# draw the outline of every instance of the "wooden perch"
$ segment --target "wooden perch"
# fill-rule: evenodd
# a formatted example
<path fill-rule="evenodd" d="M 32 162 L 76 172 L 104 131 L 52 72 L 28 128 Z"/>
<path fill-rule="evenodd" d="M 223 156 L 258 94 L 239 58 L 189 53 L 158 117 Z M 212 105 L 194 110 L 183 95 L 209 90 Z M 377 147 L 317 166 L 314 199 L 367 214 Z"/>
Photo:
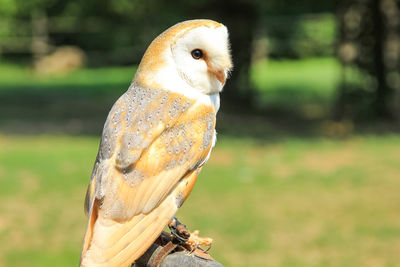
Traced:
<path fill-rule="evenodd" d="M 198 248 L 192 252 L 189 251 L 185 248 L 172 239 L 170 233 L 163 232 L 160 236 L 146 252 L 136 262 L 133 266 L 136 267 L 206 267 L 224 267 L 222 265 L 213 259 L 211 257 L 208 253 L 199 248 Z"/>

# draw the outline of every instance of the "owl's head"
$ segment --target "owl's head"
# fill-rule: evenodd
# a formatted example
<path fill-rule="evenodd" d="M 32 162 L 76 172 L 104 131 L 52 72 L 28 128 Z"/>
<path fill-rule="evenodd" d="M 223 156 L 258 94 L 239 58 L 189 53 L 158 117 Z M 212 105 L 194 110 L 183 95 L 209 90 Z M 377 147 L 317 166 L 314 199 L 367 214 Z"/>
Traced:
<path fill-rule="evenodd" d="M 176 24 L 157 37 L 151 44 L 145 53 L 134 80 L 146 86 L 166 89 L 187 94 L 193 91 L 203 94 L 210 95 L 218 93 L 222 90 L 232 65 L 229 47 L 228 32 L 226 26 L 211 20 L 192 20 Z"/>

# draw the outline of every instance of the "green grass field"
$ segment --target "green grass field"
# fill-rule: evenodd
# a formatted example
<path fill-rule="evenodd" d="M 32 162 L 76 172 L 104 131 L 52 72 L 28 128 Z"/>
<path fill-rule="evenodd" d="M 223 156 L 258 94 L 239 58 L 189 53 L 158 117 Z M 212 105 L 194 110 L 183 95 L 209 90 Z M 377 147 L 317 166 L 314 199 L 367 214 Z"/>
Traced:
<path fill-rule="evenodd" d="M 330 139 L 322 136 L 308 136 L 286 135 L 281 138 L 268 139 L 270 127 L 266 126 L 254 130 L 265 130 L 265 139 L 248 136 L 237 136 L 220 131 L 217 145 L 209 161 L 203 170 L 191 195 L 177 215 L 192 230 L 199 229 L 201 234 L 215 239 L 210 253 L 226 266 L 397 266 L 400 260 L 400 135 L 391 134 L 373 135 L 353 135 L 343 139 Z M 100 134 L 78 135 L 54 134 L 63 130 L 57 126 L 52 133 L 31 135 L 0 133 L 0 266 L 77 266 L 86 222 L 83 210 L 83 200 L 98 146 Z M 301 62 L 280 62 L 258 63 L 253 70 L 253 80 L 267 104 L 274 105 L 288 101 L 306 109 L 310 106 L 325 107 L 334 97 L 334 83 L 338 81 L 338 64 L 330 59 L 315 59 Z M 98 89 L 106 97 L 111 89 L 124 91 L 134 72 L 134 68 L 120 68 L 85 70 L 59 77 L 39 78 L 22 68 L 11 66 L 0 66 L 0 92 L 7 96 L 19 91 L 36 90 L 64 94 L 71 85 L 74 94 L 88 94 L 82 96 L 86 101 L 97 95 Z M 15 107 L 7 103 L 1 107 L 11 117 L 20 109 L 33 107 Z M 287 91 L 298 94 L 298 98 L 287 100 Z M 49 120 L 55 123 L 60 114 L 54 109 L 57 116 Z M 99 114 L 98 119 L 104 121 L 106 114 Z M 3 114 L 0 121 L 10 123 Z M 86 103 L 79 108 L 89 107 Z"/>
<path fill-rule="evenodd" d="M 399 194 L 400 182 L 400 136 L 374 137 L 356 137 L 341 141 L 320 139 L 310 140 L 292 140 L 274 144 L 261 144 L 221 136 L 210 161 L 204 169 L 193 192 L 177 215 L 192 229 L 200 229 L 202 234 L 214 237 L 214 243 L 211 253 L 226 266 L 396 266 L 399 260 L 400 232 Z M 85 222 L 82 205 L 86 187 L 98 145 L 98 137 L 38 136 L 1 136 L 0 141 L 1 182 L 0 213 L 0 266 L 73 266 L 77 264 Z"/>

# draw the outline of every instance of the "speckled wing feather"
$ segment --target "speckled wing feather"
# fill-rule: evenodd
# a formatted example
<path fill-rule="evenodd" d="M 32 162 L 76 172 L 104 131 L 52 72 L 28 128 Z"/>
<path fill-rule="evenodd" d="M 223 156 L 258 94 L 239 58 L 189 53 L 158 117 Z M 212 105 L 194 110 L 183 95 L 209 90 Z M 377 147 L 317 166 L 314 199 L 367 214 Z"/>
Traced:
<path fill-rule="evenodd" d="M 143 253 L 157 237 L 190 192 L 200 167 L 211 150 L 215 124 L 215 111 L 213 107 L 205 105 L 182 95 L 161 90 L 143 88 L 134 82 L 129 90 L 115 103 L 109 114 L 104 127 L 102 139 L 84 205 L 89 217 L 81 259 L 82 266 L 127 266 Z"/>

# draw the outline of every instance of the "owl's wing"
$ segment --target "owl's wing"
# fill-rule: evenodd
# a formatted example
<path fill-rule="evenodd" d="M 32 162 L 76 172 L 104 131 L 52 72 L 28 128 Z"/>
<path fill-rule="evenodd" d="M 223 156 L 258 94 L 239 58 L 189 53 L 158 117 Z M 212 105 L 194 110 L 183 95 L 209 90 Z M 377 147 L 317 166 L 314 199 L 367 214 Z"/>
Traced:
<path fill-rule="evenodd" d="M 215 114 L 213 107 L 204 105 L 180 95 L 159 90 L 144 89 L 134 85 L 117 101 L 107 118 L 99 151 L 88 190 L 85 205 L 89 218 L 82 254 L 82 266 L 128 266 L 148 248 L 157 237 L 189 193 L 197 176 L 197 169 L 205 160 L 210 152 L 214 136 Z"/>

